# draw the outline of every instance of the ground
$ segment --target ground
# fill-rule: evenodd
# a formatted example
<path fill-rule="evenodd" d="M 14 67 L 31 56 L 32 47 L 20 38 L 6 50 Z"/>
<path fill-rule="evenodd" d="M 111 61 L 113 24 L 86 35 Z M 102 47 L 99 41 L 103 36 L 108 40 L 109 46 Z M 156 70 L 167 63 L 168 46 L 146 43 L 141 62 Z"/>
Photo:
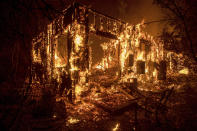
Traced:
<path fill-rule="evenodd" d="M 167 84 L 163 82 L 159 84 L 142 84 L 135 88 L 129 87 L 128 84 L 122 83 L 113 83 L 109 86 L 97 88 L 91 88 L 86 95 L 81 95 L 78 101 L 73 104 L 69 103 L 66 97 L 55 96 L 48 94 L 39 101 L 31 101 L 27 99 L 22 102 L 24 103 L 13 104 L 3 103 L 1 100 L 1 111 L 0 116 L 2 129 L 19 130 L 54 130 L 77 131 L 89 130 L 94 131 L 117 131 L 148 130 L 195 130 L 197 127 L 197 92 L 196 85 L 197 85 L 195 77 L 176 76 L 167 80 Z M 124 91 L 129 92 L 126 95 Z"/>

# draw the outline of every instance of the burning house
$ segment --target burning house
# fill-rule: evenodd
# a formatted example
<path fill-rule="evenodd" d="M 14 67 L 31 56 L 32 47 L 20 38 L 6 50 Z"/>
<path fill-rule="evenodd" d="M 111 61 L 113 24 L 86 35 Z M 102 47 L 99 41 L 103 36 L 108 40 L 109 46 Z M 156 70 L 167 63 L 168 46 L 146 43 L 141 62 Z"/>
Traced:
<path fill-rule="evenodd" d="M 92 83 L 102 84 L 103 79 L 105 84 L 107 79 L 120 83 L 124 82 L 129 83 L 135 83 L 134 85 L 147 82 L 155 82 L 166 79 L 166 74 L 169 64 L 167 51 L 164 51 L 163 44 L 146 33 L 142 31 L 144 24 L 142 23 L 135 25 L 130 25 L 120 20 L 103 14 L 80 4 L 75 3 L 64 10 L 62 14 L 48 25 L 46 26 L 45 30 L 32 40 L 32 66 L 31 81 L 32 85 L 39 84 L 47 84 L 62 83 L 64 78 L 71 80 L 71 88 L 73 99 L 79 95 L 82 91 L 87 90 Z"/>
<path fill-rule="evenodd" d="M 154 25 L 158 25 L 166 23 L 166 18 L 164 19 L 146 12 L 149 6 L 146 0 L 140 2 L 127 0 L 123 1 L 107 1 L 103 6 L 104 1 L 99 0 L 89 1 L 84 1 L 88 4 L 93 6 L 91 7 L 70 1 L 64 0 L 51 1 L 46 0 L 36 1 L 32 0 L 28 1 L 24 0 L 14 2 L 8 1 L 3 2 L 2 12 L 5 16 L 2 17 L 3 31 L 2 39 L 1 66 L 1 78 L 6 78 L 1 81 L 0 100 L 1 102 L 0 123 L 2 130 L 36 130 L 46 130 L 93 131 L 162 130 L 192 130 L 196 128 L 197 112 L 196 102 L 197 70 L 196 62 L 192 48 L 192 39 L 194 46 L 196 40 L 195 31 L 191 32 L 191 40 L 188 36 L 196 24 L 190 26 L 188 22 L 196 15 L 188 15 L 188 19 L 174 18 L 172 11 L 168 20 L 169 32 L 166 27 L 162 27 L 157 31 Z M 130 24 L 116 18 L 104 14 L 93 9 L 92 8 L 98 8 L 112 14 L 117 15 L 123 14 L 126 20 L 137 20 L 131 16 L 141 16 L 135 10 L 143 13 L 148 22 L 143 21 L 138 24 Z M 169 9 L 165 2 L 168 2 L 170 8 L 180 1 L 153 0 L 162 4 L 161 8 L 164 8 L 163 3 Z M 184 2 L 176 5 L 174 12 L 180 6 L 179 10 L 186 9 L 191 10 L 187 7 L 181 8 L 185 1 L 181 1 Z M 158 33 L 159 36 L 153 37 L 144 31 L 151 29 L 151 33 Z M 150 7 L 154 7 L 151 0 L 149 1 Z M 143 9 L 140 5 L 146 5 Z M 65 5 L 70 5 L 65 9 Z"/>

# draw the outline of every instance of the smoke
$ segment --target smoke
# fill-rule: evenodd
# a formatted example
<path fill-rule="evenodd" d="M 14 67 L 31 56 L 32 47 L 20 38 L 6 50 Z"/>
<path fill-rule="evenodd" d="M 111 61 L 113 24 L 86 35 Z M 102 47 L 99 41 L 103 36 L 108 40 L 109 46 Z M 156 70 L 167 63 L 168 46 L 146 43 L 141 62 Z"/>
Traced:
<path fill-rule="evenodd" d="M 118 6 L 119 11 L 120 13 L 119 17 L 127 22 L 131 23 L 132 24 L 137 24 L 141 22 L 143 20 L 145 20 L 145 22 L 156 21 L 162 18 L 163 15 L 162 14 L 161 9 L 157 6 L 152 4 L 153 2 L 153 0 L 120 0 Z M 159 34 L 161 31 L 163 27 L 163 24 L 161 23 L 153 23 L 151 24 L 146 26 L 146 31 L 150 34 L 155 36 Z"/>
<path fill-rule="evenodd" d="M 162 15 L 160 8 L 155 5 L 152 4 L 153 0 L 78 0 L 78 1 L 87 5 L 90 5 L 92 9 L 93 8 L 108 15 L 112 16 L 116 18 L 119 18 L 126 22 L 128 22 L 132 24 L 137 24 L 144 20 L 147 22 L 153 21 L 161 19 Z M 146 30 L 148 33 L 154 36 L 158 35 L 161 31 L 163 27 L 163 24 L 159 23 L 153 23 L 149 25 L 147 25 Z"/>

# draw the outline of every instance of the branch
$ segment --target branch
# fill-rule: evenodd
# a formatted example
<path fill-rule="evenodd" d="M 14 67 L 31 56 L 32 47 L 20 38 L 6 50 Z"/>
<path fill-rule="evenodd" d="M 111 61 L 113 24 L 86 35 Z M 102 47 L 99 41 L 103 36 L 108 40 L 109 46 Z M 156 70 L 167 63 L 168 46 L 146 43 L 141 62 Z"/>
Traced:
<path fill-rule="evenodd" d="M 146 24 L 159 23 L 159 22 L 172 21 L 176 19 L 160 19 L 162 20 L 158 20 L 146 22 L 145 21 L 144 26 Z"/>
<path fill-rule="evenodd" d="M 56 9 L 48 3 L 47 4 L 46 0 L 41 0 L 44 5 L 45 5 L 47 10 L 50 9 L 48 10 L 55 11 L 55 13 L 59 14 L 63 14 L 62 11 L 60 11 Z"/>

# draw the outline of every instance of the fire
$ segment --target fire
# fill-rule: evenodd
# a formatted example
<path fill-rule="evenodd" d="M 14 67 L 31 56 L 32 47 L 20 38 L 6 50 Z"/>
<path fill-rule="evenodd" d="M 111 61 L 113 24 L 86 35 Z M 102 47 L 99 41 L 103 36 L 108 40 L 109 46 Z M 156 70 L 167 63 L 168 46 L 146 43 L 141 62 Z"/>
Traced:
<path fill-rule="evenodd" d="M 144 62 L 144 52 L 140 52 L 138 56 L 137 55 L 137 60 L 143 60 Z"/>
<path fill-rule="evenodd" d="M 71 57 L 69 61 L 71 65 L 71 67 L 70 71 L 72 72 L 78 70 L 80 69 L 76 66 L 75 66 L 74 62 L 78 57 L 73 54 L 75 53 L 71 53 Z"/>
<path fill-rule="evenodd" d="M 157 77 L 157 69 L 152 72 L 152 68 L 148 68 L 147 60 L 158 65 L 158 61 L 162 59 L 164 55 L 163 48 L 159 46 L 159 42 L 152 37 L 143 32 L 144 19 L 142 22 L 136 25 L 131 25 L 120 22 L 113 22 L 113 27 L 109 26 L 109 29 L 106 31 L 105 26 L 101 22 L 100 31 L 105 31 L 114 35 L 113 40 L 111 38 L 109 42 L 102 42 L 101 46 L 104 52 L 104 58 L 94 67 L 104 71 L 109 71 L 104 69 L 112 68 L 119 71 L 118 77 L 122 77 L 120 79 L 121 82 L 131 82 L 132 78 L 136 78 L 140 81 L 150 80 L 149 78 L 145 79 L 145 76 L 152 78 L 153 77 Z M 57 47 L 54 45 L 58 45 L 58 35 L 53 33 L 53 23 L 49 24 L 47 30 L 45 37 L 47 37 L 47 42 L 41 42 L 43 43 L 47 43 L 45 46 L 41 45 L 38 50 L 33 49 L 32 52 L 34 62 L 42 62 L 40 54 L 42 48 L 45 48 L 47 55 L 47 65 L 48 75 L 52 74 L 55 79 L 59 79 L 62 69 L 57 67 L 65 67 L 65 68 L 73 81 L 72 85 L 75 92 L 76 96 L 80 96 L 81 92 L 84 90 L 84 86 L 88 83 L 88 79 L 87 79 L 89 71 L 92 67 L 92 60 L 90 55 L 91 51 L 86 39 L 89 32 L 95 33 L 97 29 L 96 23 L 88 25 L 80 24 L 78 20 L 74 19 L 73 23 L 66 27 L 60 26 L 64 28 L 63 32 L 66 37 L 67 33 L 69 38 L 67 47 L 69 55 L 65 57 L 61 55 L 64 55 L 53 48 L 60 48 L 61 46 Z M 143 73 L 135 74 L 136 70 L 138 69 L 136 65 L 137 61 L 142 61 L 143 63 L 140 69 L 146 65 L 145 70 L 145 74 Z M 180 74 L 188 74 L 188 69 L 186 69 L 179 71 Z M 113 130 L 117 130 L 119 126 L 118 123 Z M 87 33 L 86 26 L 89 26 L 89 30 Z M 56 43 L 52 41 L 56 39 Z M 69 64 L 67 67 L 65 63 Z M 102 35 L 106 35 L 105 33 Z M 69 60 L 67 63 L 67 59 Z M 44 37 L 39 38 L 45 38 Z"/>
<path fill-rule="evenodd" d="M 185 75 L 189 74 L 189 69 L 187 68 L 185 68 L 181 70 L 180 69 L 179 74 L 185 74 Z"/>
<path fill-rule="evenodd" d="M 78 34 L 75 36 L 74 42 L 76 46 L 76 48 L 75 48 L 77 52 L 80 50 L 80 46 L 82 46 L 83 37 Z"/>
<path fill-rule="evenodd" d="M 103 58 L 101 62 L 96 66 L 97 69 L 101 69 L 104 70 L 108 68 L 109 66 L 109 64 L 107 58 Z"/>
<path fill-rule="evenodd" d="M 114 54 L 109 53 L 112 52 L 116 50 L 117 50 L 117 46 L 118 42 L 116 41 L 110 41 L 110 43 L 105 43 L 107 42 L 102 43 L 101 46 L 104 52 L 104 58 L 102 58 L 102 60 L 97 64 L 96 68 L 99 69 L 105 70 L 106 69 L 111 67 L 112 65 L 113 67 L 114 58 L 113 56 Z"/>
<path fill-rule="evenodd" d="M 153 77 L 156 77 L 157 75 L 157 70 L 155 68 L 153 72 Z"/>
<path fill-rule="evenodd" d="M 97 65 L 96 68 L 98 69 L 102 69 L 103 70 L 104 69 L 102 65 Z"/>
<path fill-rule="evenodd" d="M 79 120 L 75 118 L 70 117 L 68 120 L 68 123 L 71 124 L 75 124 L 79 122 L 81 120 Z"/>
<path fill-rule="evenodd" d="M 80 85 L 76 85 L 75 88 L 75 93 L 78 97 L 80 95 L 82 91 L 83 91 L 81 86 Z"/>
<path fill-rule="evenodd" d="M 55 53 L 55 67 L 62 67 L 66 65 L 62 64 L 62 62 L 61 57 L 60 59 L 57 55 L 57 53 Z"/>
<path fill-rule="evenodd" d="M 127 51 L 126 46 L 128 45 L 124 44 L 126 45 L 122 45 L 122 51 L 120 56 L 121 70 L 123 71 L 125 66 L 125 62 L 127 57 L 126 58 L 127 54 Z"/>
<path fill-rule="evenodd" d="M 118 122 L 112 130 L 113 131 L 117 131 L 119 128 L 120 124 Z"/>
<path fill-rule="evenodd" d="M 83 39 L 80 35 L 77 34 L 74 41 L 76 43 L 74 44 L 80 45 Z"/>
<path fill-rule="evenodd" d="M 102 49 L 105 51 L 107 50 L 109 46 L 108 47 L 108 43 L 105 43 L 105 42 L 101 44 Z"/>
<path fill-rule="evenodd" d="M 56 118 L 57 117 L 55 113 L 53 116 L 53 118 Z"/>

